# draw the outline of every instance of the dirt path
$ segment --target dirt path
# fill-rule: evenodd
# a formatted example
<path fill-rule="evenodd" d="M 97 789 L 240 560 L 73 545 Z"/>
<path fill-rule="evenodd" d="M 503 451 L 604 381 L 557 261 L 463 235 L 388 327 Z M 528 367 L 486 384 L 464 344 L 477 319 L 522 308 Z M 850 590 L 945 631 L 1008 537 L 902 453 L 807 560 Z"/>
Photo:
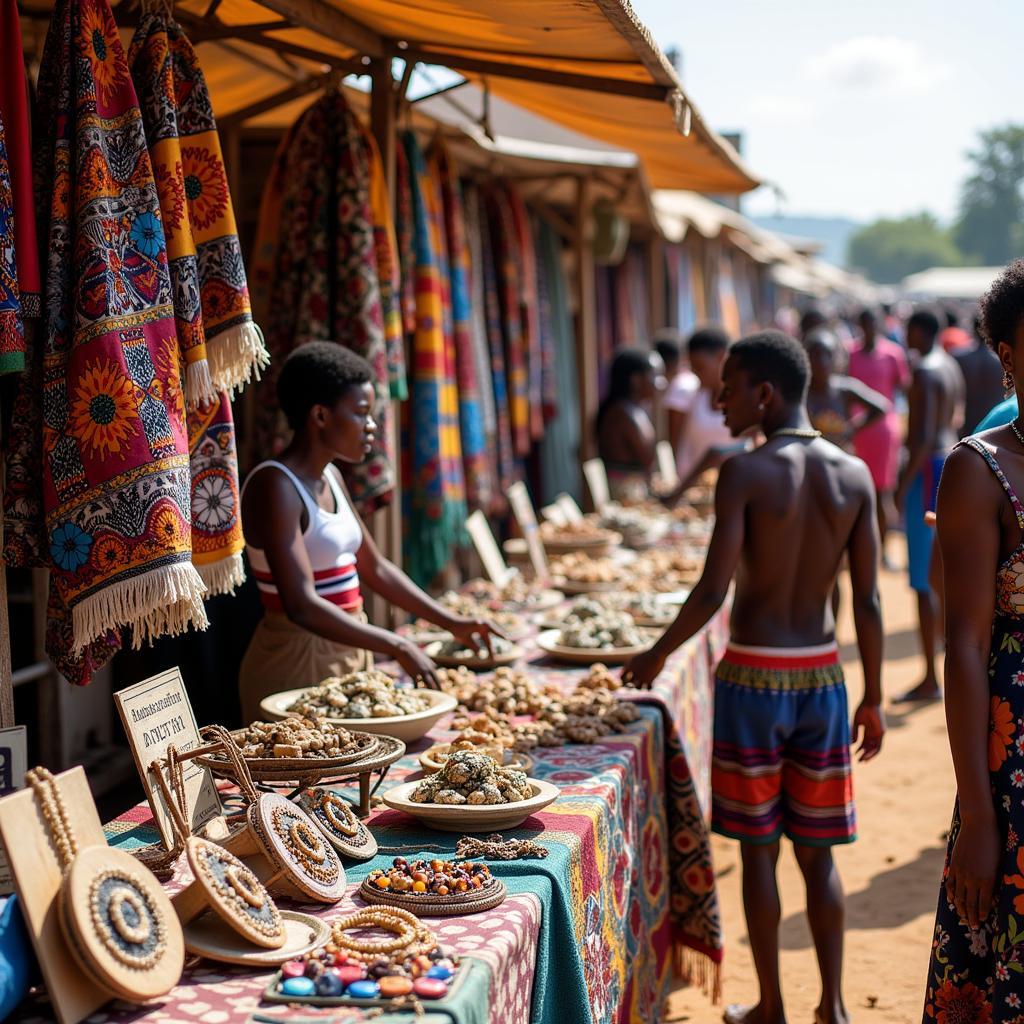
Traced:
<path fill-rule="evenodd" d="M 859 841 L 837 851 L 836 858 L 847 894 L 846 1001 L 854 1020 L 892 1024 L 919 1024 L 938 888 L 955 788 L 942 707 L 933 705 L 910 710 L 892 709 L 887 716 L 889 729 L 880 758 L 855 770 L 855 792 L 859 822 Z M 783 909 L 781 935 L 783 984 L 790 1024 L 811 1024 L 820 990 L 811 937 L 806 923 L 804 889 L 790 848 L 784 848 L 779 870 Z M 757 988 L 741 907 L 738 844 L 715 837 L 714 850 L 726 936 L 724 1004 L 756 1002 Z M 887 638 L 883 686 L 887 701 L 918 682 L 921 671 L 916 632 L 916 605 L 903 573 L 882 573 L 881 588 Z M 700 992 L 690 989 L 674 993 L 664 1022 L 706 1024 L 721 1020 L 721 1008 L 712 1008 Z M 861 697 L 862 679 L 848 614 L 842 617 L 840 632 L 852 708 Z"/>

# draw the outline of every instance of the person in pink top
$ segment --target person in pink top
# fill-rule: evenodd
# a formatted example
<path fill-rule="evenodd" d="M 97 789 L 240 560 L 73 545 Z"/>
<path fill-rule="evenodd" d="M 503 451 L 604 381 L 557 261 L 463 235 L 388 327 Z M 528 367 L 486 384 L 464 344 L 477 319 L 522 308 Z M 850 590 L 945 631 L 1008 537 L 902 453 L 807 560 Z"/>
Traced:
<path fill-rule="evenodd" d="M 849 356 L 848 374 L 884 396 L 894 405 L 897 393 L 907 390 L 911 379 L 907 358 L 903 347 L 878 333 L 875 314 L 866 308 L 857 319 L 862 335 L 860 343 L 854 347 Z M 901 437 L 901 425 L 898 413 L 894 409 L 858 432 L 855 437 L 855 452 L 869 467 L 877 495 L 877 512 L 884 561 L 884 545 L 888 524 L 895 515 L 893 496 L 896 484 Z"/>

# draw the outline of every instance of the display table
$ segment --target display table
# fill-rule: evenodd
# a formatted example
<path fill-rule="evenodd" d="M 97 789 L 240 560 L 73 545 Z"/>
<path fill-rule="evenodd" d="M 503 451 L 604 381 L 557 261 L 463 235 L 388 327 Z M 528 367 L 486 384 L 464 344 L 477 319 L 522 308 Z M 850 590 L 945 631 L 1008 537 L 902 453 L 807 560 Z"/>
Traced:
<path fill-rule="evenodd" d="M 548 858 L 488 863 L 509 889 L 509 898 L 495 910 L 464 917 L 426 920 L 442 944 L 473 962 L 473 975 L 443 1012 L 431 1012 L 427 1018 L 465 1024 L 565 1024 L 569 1022 L 647 1022 L 658 1019 L 670 986 L 673 963 L 692 977 L 713 982 L 721 956 L 721 937 L 705 810 L 708 806 L 712 703 L 711 666 L 725 635 L 724 611 L 675 655 L 654 692 L 633 694 L 641 716 L 626 732 L 595 743 L 534 751 L 534 776 L 560 786 L 560 799 L 505 836 L 533 837 L 550 850 Z M 203 961 L 190 962 L 180 984 L 164 999 L 141 1008 L 111 1004 L 88 1019 L 92 1022 L 136 1021 L 214 1024 L 255 1020 L 307 1020 L 319 1013 L 259 1004 L 270 975 Z M 397 856 L 452 856 L 458 835 L 431 831 L 399 811 L 375 810 L 368 821 L 381 850 L 372 861 L 347 866 L 350 894 L 335 907 L 278 903 L 334 920 L 360 905 L 354 894 L 365 875 Z M 157 840 L 148 805 L 139 805 L 106 826 L 109 843 L 128 850 Z M 383 787 L 395 785 L 419 770 L 415 754 L 446 735 L 437 729 L 391 769 Z M 536 662 L 538 681 L 571 686 L 581 673 Z M 24 1007 L 15 1020 L 49 1020 L 45 1003 Z M 346 1009 L 318 1017 L 336 1022 L 366 1020 L 362 1011 Z M 169 887 L 176 891 L 189 877 L 183 858 Z M 376 1017 L 377 1021 L 410 1020 L 407 1015 Z M 226 791 L 228 810 L 236 798 Z"/>

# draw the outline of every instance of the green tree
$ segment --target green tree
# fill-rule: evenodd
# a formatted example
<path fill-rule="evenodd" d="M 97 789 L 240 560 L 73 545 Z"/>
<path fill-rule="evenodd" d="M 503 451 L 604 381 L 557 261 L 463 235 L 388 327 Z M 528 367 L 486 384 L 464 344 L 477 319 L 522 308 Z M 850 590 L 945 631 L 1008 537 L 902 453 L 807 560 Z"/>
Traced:
<path fill-rule="evenodd" d="M 973 168 L 961 187 L 958 219 L 953 228 L 953 235 L 960 250 L 969 261 L 983 265 L 1001 265 L 1021 255 L 1024 247 L 1024 126 L 1008 125 L 979 132 L 979 146 L 967 154 Z"/>
<path fill-rule="evenodd" d="M 848 263 L 876 282 L 886 284 L 897 283 L 908 275 L 935 266 L 956 266 L 962 264 L 962 258 L 948 231 L 942 228 L 933 215 L 923 212 L 903 219 L 881 219 L 864 227 L 851 236 L 848 245 Z"/>

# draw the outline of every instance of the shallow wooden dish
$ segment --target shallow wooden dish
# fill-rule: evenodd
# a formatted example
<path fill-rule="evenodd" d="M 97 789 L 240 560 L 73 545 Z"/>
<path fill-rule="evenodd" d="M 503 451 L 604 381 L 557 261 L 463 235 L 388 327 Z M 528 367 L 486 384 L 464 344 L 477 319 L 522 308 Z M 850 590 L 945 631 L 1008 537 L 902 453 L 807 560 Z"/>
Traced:
<path fill-rule="evenodd" d="M 517 827 L 531 815 L 545 808 L 557 799 L 560 791 L 556 786 L 541 780 L 529 779 L 534 795 L 526 800 L 498 805 L 446 805 L 417 803 L 408 798 L 419 782 L 404 783 L 384 793 L 382 799 L 388 807 L 405 812 L 432 828 L 443 831 L 462 832 L 497 830 Z"/>
<path fill-rule="evenodd" d="M 186 925 L 184 930 L 185 948 L 191 953 L 216 961 L 251 967 L 274 967 L 318 949 L 330 941 L 331 931 L 330 923 L 307 914 L 285 910 L 280 912 L 286 933 L 285 943 L 279 949 L 264 949 L 247 942 L 227 925 L 221 918 L 211 913 L 207 913 Z"/>
<path fill-rule="evenodd" d="M 659 630 L 643 630 L 649 637 L 648 642 L 639 646 L 616 648 L 580 648 L 563 646 L 557 643 L 561 631 L 553 629 L 541 633 L 536 640 L 538 648 L 554 658 L 567 663 L 589 665 L 601 663 L 607 665 L 621 664 L 632 657 L 648 650 L 658 638 Z"/>
<path fill-rule="evenodd" d="M 359 890 L 360 897 L 367 903 L 401 908 L 421 917 L 441 917 L 469 915 L 493 909 L 503 903 L 508 894 L 504 883 L 492 876 L 490 883 L 478 889 L 457 895 L 439 896 L 434 894 L 398 893 L 378 889 L 370 883 L 369 878 L 364 879 Z"/>
<path fill-rule="evenodd" d="M 585 552 L 594 557 L 599 557 L 610 552 L 622 544 L 623 538 L 621 534 L 612 530 L 608 530 L 605 535 L 583 538 L 577 540 L 559 539 L 550 540 L 541 538 L 546 552 L 554 556 L 578 552 Z"/>
<path fill-rule="evenodd" d="M 443 715 L 455 709 L 457 702 L 451 695 L 431 689 L 420 688 L 412 691 L 427 697 L 431 702 L 431 706 L 421 711 L 407 715 L 362 719 L 349 719 L 326 716 L 328 721 L 354 731 L 360 731 L 393 737 L 407 743 L 418 740 L 432 728 Z M 283 719 L 289 715 L 288 707 L 310 688 L 303 688 L 286 691 L 269 696 L 261 702 L 260 709 L 262 714 L 273 720 Z"/>
<path fill-rule="evenodd" d="M 567 595 L 572 595 L 592 593 L 614 592 L 622 589 L 624 581 L 620 580 L 608 582 L 597 582 L 572 580 L 565 578 L 556 578 L 552 581 Z"/>
<path fill-rule="evenodd" d="M 525 655 L 523 649 L 516 645 L 506 652 L 489 657 L 479 657 L 471 652 L 471 656 L 467 657 L 447 656 L 439 653 L 443 645 L 444 641 L 438 641 L 424 648 L 424 653 L 440 667 L 451 668 L 465 667 L 475 671 L 486 671 L 499 667 L 513 664 Z"/>
<path fill-rule="evenodd" d="M 434 753 L 446 753 L 450 744 L 442 743 L 433 746 L 419 755 L 418 760 L 421 767 L 430 772 L 437 772 L 443 768 L 446 760 L 437 760 Z M 533 769 L 533 759 L 527 754 L 515 751 L 506 750 L 502 766 L 513 768 L 527 773 Z"/>

